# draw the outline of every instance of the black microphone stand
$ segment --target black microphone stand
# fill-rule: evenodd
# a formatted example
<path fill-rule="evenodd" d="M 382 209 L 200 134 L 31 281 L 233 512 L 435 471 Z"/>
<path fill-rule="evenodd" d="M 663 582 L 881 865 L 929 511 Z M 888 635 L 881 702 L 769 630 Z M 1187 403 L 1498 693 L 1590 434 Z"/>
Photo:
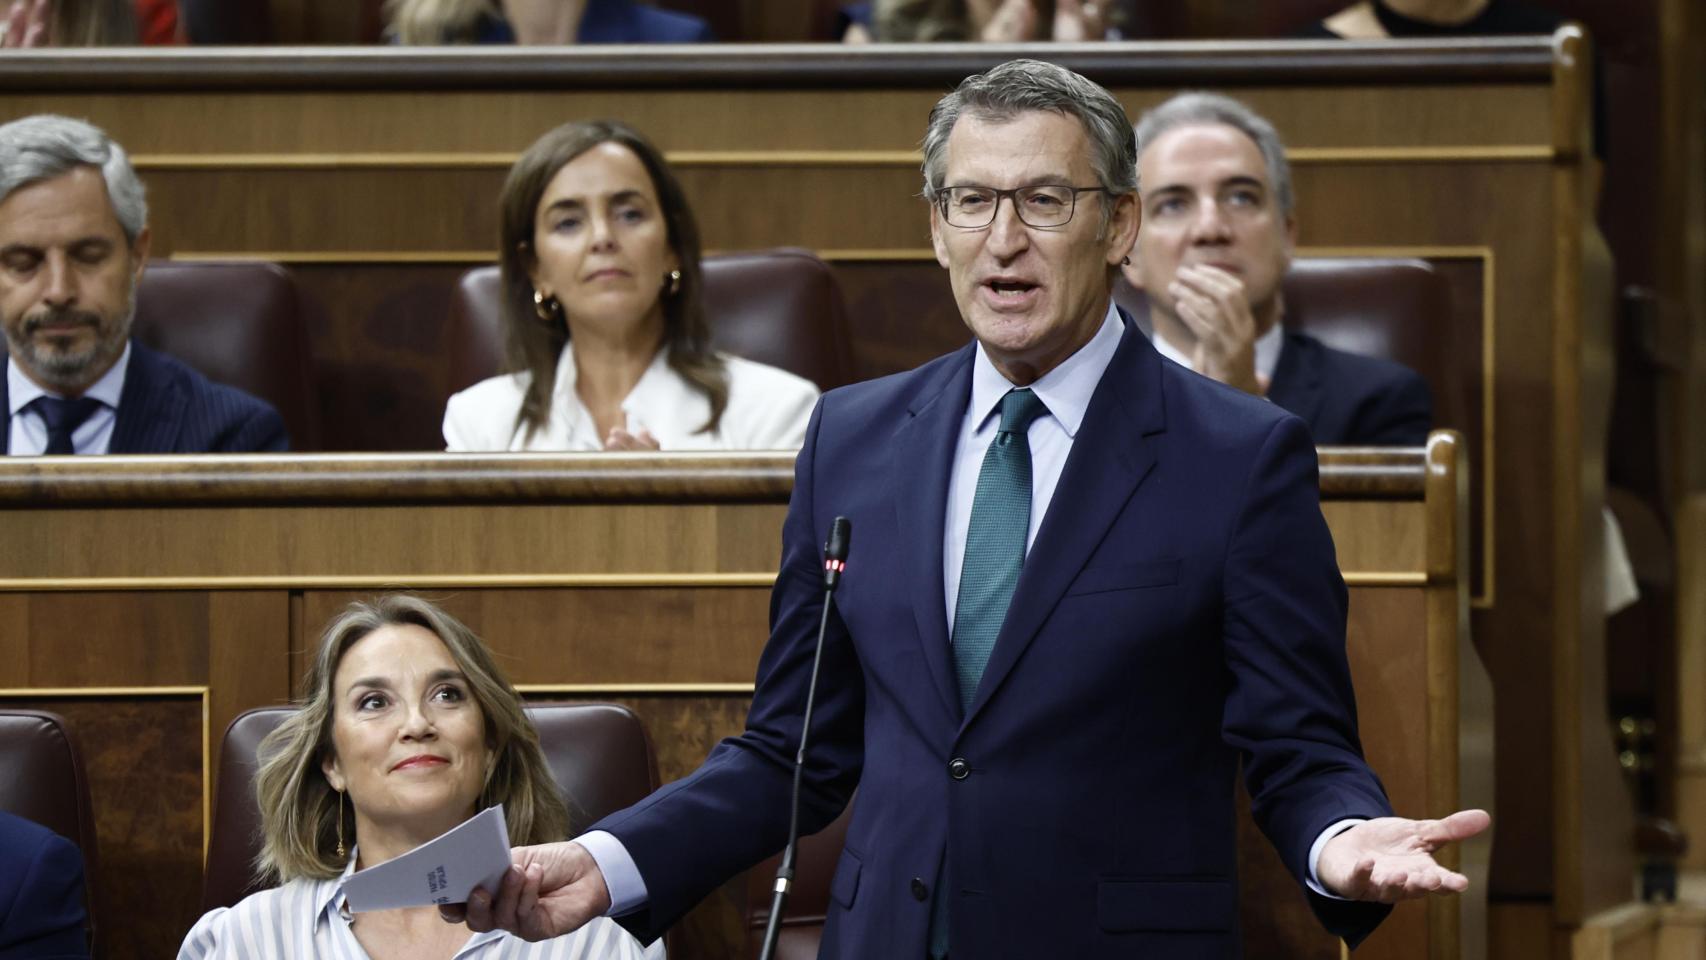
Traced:
<path fill-rule="evenodd" d="M 850 542 L 850 523 L 847 518 L 838 516 L 833 521 L 829 537 L 824 549 L 824 600 L 808 688 L 800 741 L 794 764 L 788 840 L 775 880 L 773 897 L 759 960 L 772 960 L 779 935 L 783 912 L 794 877 L 798 843 L 798 821 L 802 775 L 826 631 L 833 604 L 833 595 L 844 569 Z"/>

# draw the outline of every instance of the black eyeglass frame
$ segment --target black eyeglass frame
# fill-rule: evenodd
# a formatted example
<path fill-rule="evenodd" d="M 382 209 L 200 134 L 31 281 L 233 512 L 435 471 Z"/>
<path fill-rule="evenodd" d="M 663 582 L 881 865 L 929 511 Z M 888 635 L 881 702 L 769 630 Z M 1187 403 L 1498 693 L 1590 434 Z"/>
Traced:
<path fill-rule="evenodd" d="M 1021 223 L 1034 229 L 1055 229 L 1069 225 L 1075 216 L 1078 194 L 1085 192 L 1105 192 L 1111 197 L 1118 195 L 1106 186 L 1079 187 L 1066 184 L 1031 184 L 1015 188 L 1001 189 L 972 185 L 962 185 L 942 188 L 937 192 L 936 203 L 945 223 L 958 229 L 977 230 L 991 226 L 999 214 L 1000 203 L 1003 198 L 1007 199 Z M 1063 189 L 1071 192 L 1071 204 L 1066 218 L 1058 223 L 1042 225 L 1031 223 L 1023 214 L 1023 206 L 1019 201 L 1019 193 L 1040 189 Z M 962 189 L 990 192 L 996 195 L 988 221 L 974 226 L 970 226 L 954 223 L 948 216 L 948 199 L 953 191 Z"/>

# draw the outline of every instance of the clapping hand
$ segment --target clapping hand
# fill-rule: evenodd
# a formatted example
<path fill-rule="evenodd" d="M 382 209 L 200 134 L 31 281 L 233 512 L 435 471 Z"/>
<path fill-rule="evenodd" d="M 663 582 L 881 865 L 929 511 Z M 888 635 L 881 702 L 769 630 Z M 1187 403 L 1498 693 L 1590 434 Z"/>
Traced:
<path fill-rule="evenodd" d="M 1254 345 L 1259 333 L 1241 279 L 1227 271 L 1204 263 L 1181 266 L 1166 291 L 1175 304 L 1175 313 L 1197 340 L 1192 366 L 1199 373 L 1252 394 L 1264 396 L 1270 383 L 1256 373 Z"/>
<path fill-rule="evenodd" d="M 48 45 L 53 9 L 52 0 L 13 0 L 3 22 L 4 30 L 0 35 L 0 47 L 7 48 L 39 47 Z"/>

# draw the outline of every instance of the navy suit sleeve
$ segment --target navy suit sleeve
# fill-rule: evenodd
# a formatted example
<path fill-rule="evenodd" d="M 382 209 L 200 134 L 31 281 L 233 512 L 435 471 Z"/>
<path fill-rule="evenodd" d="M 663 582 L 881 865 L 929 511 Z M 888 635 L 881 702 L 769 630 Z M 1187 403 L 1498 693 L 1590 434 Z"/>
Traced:
<path fill-rule="evenodd" d="M 793 760 L 798 744 L 823 601 L 821 547 L 828 525 L 817 522 L 813 499 L 824 401 L 820 399 L 808 425 L 805 443 L 796 460 L 796 480 L 783 530 L 783 557 L 771 603 L 771 635 L 759 662 L 753 701 L 744 734 L 720 742 L 697 771 L 590 828 L 606 830 L 620 840 L 633 859 L 647 887 L 647 907 L 617 921 L 647 943 L 724 881 L 780 850 L 786 843 Z M 825 644 L 807 765 L 802 784 L 801 836 L 817 832 L 834 819 L 846 805 L 863 767 L 864 677 L 844 624 L 832 611 Z"/>
<path fill-rule="evenodd" d="M 1355 415 L 1356 423 L 1352 431 L 1359 444 L 1373 445 L 1424 446 L 1433 422 L 1433 409 L 1430 391 L 1424 379 L 1413 371 L 1393 364 L 1391 381 L 1371 393 Z"/>
<path fill-rule="evenodd" d="M 10 904 L 0 903 L 0 960 L 22 960 L 26 958 L 88 958 L 83 896 L 84 878 L 80 853 L 73 843 L 43 828 L 25 835 L 33 849 L 5 851 L 10 862 L 14 853 L 20 854 L 18 862 L 7 864 L 7 872 L 16 871 L 16 895 Z"/>
<path fill-rule="evenodd" d="M 1319 506 L 1317 461 L 1307 429 L 1296 417 L 1285 417 L 1270 431 L 1251 471 L 1225 565 L 1224 653 L 1230 677 L 1222 724 L 1224 739 L 1241 752 L 1254 818 L 1300 883 L 1308 876 L 1308 848 L 1325 829 L 1340 819 L 1388 816 L 1391 812 L 1384 790 L 1363 759 L 1357 727 L 1355 703 L 1345 645 L 1347 592 L 1337 567 L 1332 540 Z M 1309 893 L 1311 905 L 1325 926 L 1354 945 L 1377 925 L 1389 909 L 1381 905 L 1336 901 Z"/>
<path fill-rule="evenodd" d="M 288 433 L 281 416 L 269 405 L 251 400 L 250 405 L 231 421 L 210 446 L 209 452 L 283 452 L 289 449 Z"/>

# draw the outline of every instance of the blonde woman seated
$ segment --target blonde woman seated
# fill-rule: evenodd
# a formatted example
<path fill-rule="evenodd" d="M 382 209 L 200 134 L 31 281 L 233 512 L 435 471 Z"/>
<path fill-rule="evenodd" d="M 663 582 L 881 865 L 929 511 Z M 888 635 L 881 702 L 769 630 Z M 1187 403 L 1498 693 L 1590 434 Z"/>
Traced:
<path fill-rule="evenodd" d="M 502 191 L 500 240 L 501 304 L 513 373 L 487 379 L 451 397 L 442 428 L 450 451 L 798 449 L 819 391 L 809 381 L 782 370 L 713 351 L 703 302 L 698 230 L 682 189 L 657 149 L 635 131 L 615 121 L 566 124 L 537 140 L 514 165 Z"/>
<path fill-rule="evenodd" d="M 391 595 L 372 603 L 354 603 L 328 626 L 303 682 L 300 710 L 262 741 L 256 787 L 262 818 L 263 846 L 256 865 L 283 885 L 251 895 L 233 907 L 212 910 L 195 925 L 181 947 L 179 958 L 483 958 L 511 960 L 652 960 L 662 957 L 661 942 L 647 951 L 612 921 L 600 919 L 569 935 L 530 945 L 500 932 L 473 934 L 463 925 L 445 923 L 435 907 L 351 914 L 346 908 L 341 884 L 352 872 L 390 860 L 437 836 L 488 806 L 504 804 L 512 845 L 537 843 L 567 836 L 567 814 L 524 708 L 482 642 L 463 625 L 425 600 Z"/>

